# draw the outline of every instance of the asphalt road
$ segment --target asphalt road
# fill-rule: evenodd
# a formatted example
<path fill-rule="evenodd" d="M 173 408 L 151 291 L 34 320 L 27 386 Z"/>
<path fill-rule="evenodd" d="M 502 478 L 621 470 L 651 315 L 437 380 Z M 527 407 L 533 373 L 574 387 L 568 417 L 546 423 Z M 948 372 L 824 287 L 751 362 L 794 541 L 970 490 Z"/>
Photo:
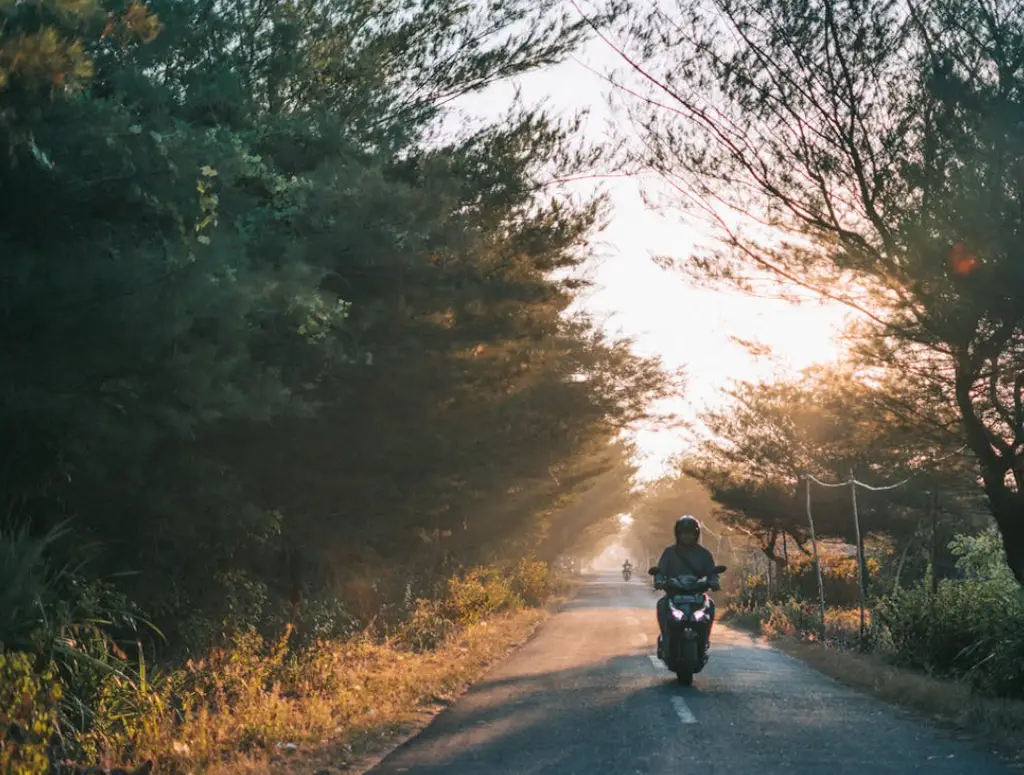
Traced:
<path fill-rule="evenodd" d="M 893 708 L 842 686 L 798 661 L 716 623 L 710 662 L 691 687 L 682 687 L 653 655 L 657 631 L 654 615 L 655 596 L 644 577 L 625 584 L 620 577 L 599 576 L 583 586 L 575 600 L 543 626 L 538 635 L 493 671 L 415 738 L 396 750 L 369 772 L 376 775 L 447 773 L 451 775 L 482 773 L 585 775 L 899 775 L 919 772 L 940 775 L 1000 775 L 1013 771 L 993 756 L 956 741 Z"/>

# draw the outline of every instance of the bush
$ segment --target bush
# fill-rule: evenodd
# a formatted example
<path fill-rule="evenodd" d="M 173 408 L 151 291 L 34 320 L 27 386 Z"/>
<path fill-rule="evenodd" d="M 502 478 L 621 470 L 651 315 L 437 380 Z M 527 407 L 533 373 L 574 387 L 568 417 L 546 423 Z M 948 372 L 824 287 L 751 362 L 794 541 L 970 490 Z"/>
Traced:
<path fill-rule="evenodd" d="M 48 670 L 39 675 L 32 670 L 32 661 L 26 653 L 0 653 L 0 732 L 8 734 L 6 739 L 0 738 L 0 771 L 6 775 L 43 775 L 49 771 L 48 740 L 56 728 L 58 705 L 61 698 L 61 690 L 52 672 Z M 15 741 L 11 726 L 16 726 L 24 739 Z"/>
<path fill-rule="evenodd" d="M 957 568 L 965 578 L 941 580 L 933 597 L 927 585 L 899 591 L 882 601 L 878 608 L 879 618 L 889 633 L 893 658 L 901 664 L 939 675 L 969 680 L 977 690 L 998 696 L 1024 697 L 1024 598 L 1003 558 L 1000 538 L 994 529 L 975 536 L 959 536 L 949 545 L 957 559 Z"/>
<path fill-rule="evenodd" d="M 311 603 L 298 612 L 305 626 L 301 635 L 289 624 L 274 640 L 263 636 L 256 627 L 225 620 L 219 646 L 179 668 L 156 672 L 148 670 L 141 650 L 132 650 L 131 670 L 127 654 L 104 651 L 117 645 L 85 628 L 73 624 L 59 632 L 79 639 L 66 641 L 66 662 L 41 660 L 38 654 L 0 651 L 0 725 L 17 724 L 43 742 L 0 748 L 0 772 L 16 775 L 41 775 L 47 771 L 46 737 L 61 726 L 75 757 L 85 761 L 128 762 L 150 757 L 159 759 L 162 772 L 187 772 L 222 757 L 226 750 L 245 752 L 267 751 L 279 742 L 319 739 L 377 706 L 367 705 L 378 683 L 396 696 L 420 696 L 413 659 L 424 665 L 449 662 L 447 647 L 459 652 L 463 644 L 452 641 L 454 633 L 479 640 L 470 626 L 520 610 L 527 601 L 537 606 L 551 595 L 557 580 L 543 563 L 523 559 L 513 565 L 477 567 L 446 580 L 441 597 L 417 599 L 392 640 L 376 628 L 352 633 L 353 619 L 338 603 L 327 600 Z M 32 672 L 40 664 L 49 665 L 43 674 Z"/>
<path fill-rule="evenodd" d="M 934 597 L 926 586 L 901 591 L 883 601 L 878 608 L 879 618 L 889 632 L 894 658 L 898 663 L 939 675 L 967 679 L 980 691 L 998 696 L 1024 697 L 1024 607 L 1019 590 L 1009 590 L 1000 582 L 968 580 L 942 580 Z"/>
<path fill-rule="evenodd" d="M 419 599 L 416 603 L 411 616 L 399 632 L 399 641 L 417 651 L 431 650 L 440 647 L 451 633 L 455 630 L 455 624 L 447 615 L 448 611 L 445 600 Z"/>
<path fill-rule="evenodd" d="M 730 612 L 735 618 L 748 623 L 755 622 L 759 625 L 761 633 L 770 638 L 788 636 L 814 640 L 820 638 L 820 617 L 818 605 L 791 599 L 783 602 L 770 602 L 763 605 L 744 609 L 731 608 Z M 826 608 L 826 625 L 825 644 L 842 648 L 853 648 L 859 644 L 860 621 L 858 608 L 833 608 Z M 869 640 L 875 636 L 871 611 L 866 611 L 866 622 Z"/>
<path fill-rule="evenodd" d="M 559 580 L 546 563 L 525 558 L 513 564 L 472 568 L 464 574 L 450 577 L 440 598 L 420 598 L 413 603 L 410 615 L 397 632 L 398 641 L 416 651 L 438 649 L 453 632 L 496 615 L 515 612 L 525 606 L 540 607 L 558 590 Z"/>
<path fill-rule="evenodd" d="M 527 606 L 541 606 L 556 592 L 558 580 L 548 565 L 542 562 L 523 558 L 512 568 L 512 588 Z"/>
<path fill-rule="evenodd" d="M 464 626 L 476 623 L 495 615 L 519 610 L 523 605 L 523 599 L 514 591 L 512 581 L 507 573 L 499 567 L 478 567 L 470 570 L 460 577 L 456 576 L 449 579 L 446 597 L 447 616 L 457 625 Z"/>

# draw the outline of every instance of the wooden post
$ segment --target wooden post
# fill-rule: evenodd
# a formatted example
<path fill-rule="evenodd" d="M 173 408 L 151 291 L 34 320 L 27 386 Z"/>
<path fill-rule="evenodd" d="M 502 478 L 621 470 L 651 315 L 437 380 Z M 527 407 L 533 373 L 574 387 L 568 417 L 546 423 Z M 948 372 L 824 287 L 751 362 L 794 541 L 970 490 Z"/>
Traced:
<path fill-rule="evenodd" d="M 901 554 L 896 570 L 893 589 L 893 593 L 896 594 L 900 589 L 900 578 L 910 549 L 914 542 L 916 535 L 910 538 L 904 548 Z"/>
<path fill-rule="evenodd" d="M 806 478 L 806 511 L 808 520 L 819 593 L 820 619 L 820 634 L 821 642 L 824 643 L 826 635 L 826 617 L 823 579 L 816 539 L 811 506 L 811 480 L 809 474 Z"/>
<path fill-rule="evenodd" d="M 792 594 L 792 579 L 790 573 L 788 553 L 787 536 L 786 532 L 784 530 L 782 535 L 783 543 L 783 571 L 786 581 L 786 590 L 787 594 Z"/>
<path fill-rule="evenodd" d="M 860 618 L 859 639 L 861 648 L 864 648 L 865 636 L 865 598 L 866 594 L 865 585 L 864 548 L 860 528 L 856 492 L 856 482 L 853 471 L 851 469 L 850 476 L 851 491 L 856 540 L 858 576 L 858 592 L 860 612 Z"/>
<path fill-rule="evenodd" d="M 937 488 L 933 487 L 930 494 L 930 501 L 929 505 L 931 528 L 931 592 L 933 597 L 937 594 L 938 588 L 938 567 L 939 547 L 937 517 L 937 507 L 938 495 Z"/>

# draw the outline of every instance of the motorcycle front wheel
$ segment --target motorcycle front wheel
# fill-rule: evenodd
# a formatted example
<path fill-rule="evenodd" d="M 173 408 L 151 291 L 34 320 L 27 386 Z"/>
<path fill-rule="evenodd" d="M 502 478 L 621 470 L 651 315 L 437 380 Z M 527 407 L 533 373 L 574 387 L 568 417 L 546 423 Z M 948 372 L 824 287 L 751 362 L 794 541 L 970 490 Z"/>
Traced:
<path fill-rule="evenodd" d="M 688 686 L 692 685 L 694 674 L 696 670 L 698 659 L 698 646 L 696 640 L 687 640 L 682 645 L 679 663 L 675 671 L 679 683 Z"/>

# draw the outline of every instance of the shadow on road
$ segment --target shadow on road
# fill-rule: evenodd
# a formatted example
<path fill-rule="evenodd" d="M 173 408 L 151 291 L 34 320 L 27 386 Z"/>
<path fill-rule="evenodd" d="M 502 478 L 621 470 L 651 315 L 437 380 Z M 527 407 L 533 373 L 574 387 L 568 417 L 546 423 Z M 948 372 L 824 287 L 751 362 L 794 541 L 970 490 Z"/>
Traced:
<path fill-rule="evenodd" d="M 655 720 L 666 729 L 675 726 L 670 697 L 681 690 L 666 671 L 666 682 L 650 685 L 650 664 L 643 675 L 638 669 L 638 656 L 623 656 L 587 667 L 488 681 L 440 716 L 419 736 L 395 751 L 370 773 L 377 775 L 407 771 L 414 773 L 530 773 L 549 772 L 634 773 L 636 757 L 648 756 L 651 738 L 647 731 Z M 625 686 L 617 680 L 623 677 L 643 680 Z"/>
<path fill-rule="evenodd" d="M 579 774 L 694 773 L 837 775 L 902 775 L 910 771 L 942 775 L 1005 773 L 992 759 L 974 759 L 975 753 L 938 737 L 919 725 L 889 715 L 874 701 L 839 690 L 816 673 L 777 658 L 770 650 L 730 644 L 715 646 L 715 660 L 692 687 L 681 687 L 669 672 L 652 670 L 647 649 L 578 667 L 487 680 L 442 714 L 418 737 L 401 746 L 371 771 L 371 775 L 451 773 Z M 699 724 L 683 724 L 672 698 L 681 696 Z"/>

